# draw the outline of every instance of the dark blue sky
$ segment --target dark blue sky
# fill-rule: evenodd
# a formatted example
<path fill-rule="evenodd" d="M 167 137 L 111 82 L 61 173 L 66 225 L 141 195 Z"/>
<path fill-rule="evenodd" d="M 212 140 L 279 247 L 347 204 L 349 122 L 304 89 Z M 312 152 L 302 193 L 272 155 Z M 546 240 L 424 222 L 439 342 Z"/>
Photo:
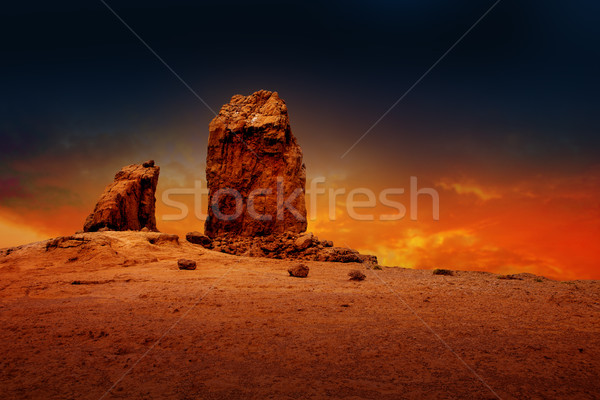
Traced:
<path fill-rule="evenodd" d="M 277 90 L 289 104 L 293 127 L 305 148 L 326 149 L 332 160 L 325 168 L 363 162 L 376 166 L 383 161 L 399 168 L 419 168 L 418 163 L 448 162 L 466 170 L 475 164 L 500 178 L 512 175 L 511 168 L 576 172 L 597 163 L 599 125 L 600 5 L 594 2 L 503 1 L 343 160 L 337 158 L 492 5 L 493 1 L 430 1 L 244 2 L 179 1 L 118 1 L 108 3 L 215 111 L 235 93 L 248 94 L 259 89 Z M 201 157 L 212 113 L 179 82 L 100 1 L 75 2 L 67 1 L 5 4 L 0 12 L 1 68 L 0 132 L 3 141 L 0 172 L 4 177 L 16 172 L 10 162 L 49 154 L 61 160 L 78 152 L 83 159 L 100 163 L 111 154 L 121 154 L 112 167 L 125 160 L 148 156 L 169 137 L 198 147 Z"/>

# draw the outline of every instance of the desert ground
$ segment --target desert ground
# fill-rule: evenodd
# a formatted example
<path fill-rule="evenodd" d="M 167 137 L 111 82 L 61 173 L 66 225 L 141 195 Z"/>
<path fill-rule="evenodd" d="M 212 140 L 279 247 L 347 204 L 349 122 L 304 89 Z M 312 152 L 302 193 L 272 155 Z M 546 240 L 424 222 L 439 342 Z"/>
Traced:
<path fill-rule="evenodd" d="M 311 271 L 306 279 L 290 277 L 286 270 L 295 261 L 239 257 L 211 251 L 165 234 L 137 232 L 97 232 L 6 249 L 0 253 L 0 397 L 4 399 L 301 399 L 313 398 L 356 399 L 596 399 L 600 396 L 600 284 L 596 281 L 559 282 L 524 274 L 505 280 L 491 273 L 455 271 L 453 276 L 432 275 L 432 271 L 397 268 L 368 269 L 362 264 L 306 262 Z M 178 258 L 197 260 L 197 270 L 178 270 Z M 349 281 L 348 271 L 360 268 L 366 275 L 365 281 Z"/>

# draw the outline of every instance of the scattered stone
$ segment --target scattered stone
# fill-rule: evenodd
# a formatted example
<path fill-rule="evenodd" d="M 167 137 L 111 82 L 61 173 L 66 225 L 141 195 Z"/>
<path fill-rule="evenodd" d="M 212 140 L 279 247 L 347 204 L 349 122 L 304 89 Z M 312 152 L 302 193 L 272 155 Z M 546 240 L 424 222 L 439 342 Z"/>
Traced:
<path fill-rule="evenodd" d="M 454 274 L 455 273 L 451 270 L 445 269 L 434 269 L 433 271 L 433 275 L 440 275 L 453 276 Z"/>
<path fill-rule="evenodd" d="M 98 228 L 98 232 L 106 232 L 111 230 L 111 229 L 107 227 L 103 227 L 99 229 Z"/>
<path fill-rule="evenodd" d="M 323 247 L 333 247 L 333 242 L 331 241 L 327 241 L 327 240 L 322 242 Z"/>
<path fill-rule="evenodd" d="M 304 234 L 297 239 L 295 240 L 294 244 L 297 250 L 302 250 L 306 249 L 312 245 L 313 241 L 313 234 L 309 232 L 309 233 Z"/>
<path fill-rule="evenodd" d="M 191 260 L 187 259 L 179 259 L 178 261 L 178 265 L 179 269 L 184 270 L 195 270 L 197 265 L 196 261 Z"/>
<path fill-rule="evenodd" d="M 123 168 L 115 175 L 114 182 L 107 186 L 95 207 L 93 213 L 88 216 L 84 225 L 84 232 L 92 232 L 106 230 L 124 231 L 129 230 L 138 231 L 145 227 L 152 231 L 156 231 L 155 206 L 155 193 L 160 169 L 152 160 L 140 165 L 130 165 Z"/>
<path fill-rule="evenodd" d="M 141 230 L 141 232 L 150 232 L 150 231 L 147 227 L 143 227 Z"/>
<path fill-rule="evenodd" d="M 288 271 L 289 275 L 293 277 L 298 277 L 303 278 L 307 277 L 307 276 L 309 272 L 309 267 L 303 264 L 296 264 L 292 266 L 288 269 Z"/>
<path fill-rule="evenodd" d="M 208 217 L 205 224 L 205 233 L 210 239 L 229 234 L 249 237 L 281 234 L 287 231 L 298 233 L 305 231 L 307 226 L 304 189 L 306 177 L 305 166 L 302 161 L 302 151 L 291 131 L 286 104 L 276 92 L 262 90 L 248 96 L 236 95 L 224 106 L 210 124 L 206 169 L 207 184 L 209 189 L 209 204 Z M 283 207 L 278 207 L 278 192 L 283 200 Z M 238 199 L 231 194 L 232 189 L 239 193 Z"/>
<path fill-rule="evenodd" d="M 350 280 L 357 281 L 363 281 L 366 277 L 366 275 L 360 271 L 358 270 L 351 270 L 348 275 L 350 278 Z"/>
<path fill-rule="evenodd" d="M 186 240 L 191 243 L 200 245 L 206 248 L 212 248 L 212 240 L 207 236 L 196 231 L 192 232 L 190 232 L 186 234 Z"/>

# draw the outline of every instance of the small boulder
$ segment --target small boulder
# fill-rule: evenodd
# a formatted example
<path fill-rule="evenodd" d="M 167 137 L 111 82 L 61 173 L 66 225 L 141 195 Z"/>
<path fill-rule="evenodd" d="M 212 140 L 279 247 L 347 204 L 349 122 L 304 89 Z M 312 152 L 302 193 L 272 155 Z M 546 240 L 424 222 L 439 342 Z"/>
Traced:
<path fill-rule="evenodd" d="M 206 248 L 211 248 L 213 244 L 212 240 L 207 236 L 196 231 L 192 232 L 190 232 L 186 234 L 186 240 L 191 243 L 200 245 Z"/>
<path fill-rule="evenodd" d="M 307 277 L 307 276 L 309 272 L 309 267 L 303 264 L 295 264 L 288 269 L 289 276 L 303 278 Z"/>
<path fill-rule="evenodd" d="M 306 249 L 312 245 L 313 241 L 313 234 L 309 232 L 309 233 L 304 234 L 296 239 L 294 243 L 295 247 L 299 250 L 303 250 Z"/>
<path fill-rule="evenodd" d="M 184 270 L 195 270 L 197 265 L 196 261 L 187 259 L 179 259 L 178 261 L 178 265 L 179 269 Z"/>

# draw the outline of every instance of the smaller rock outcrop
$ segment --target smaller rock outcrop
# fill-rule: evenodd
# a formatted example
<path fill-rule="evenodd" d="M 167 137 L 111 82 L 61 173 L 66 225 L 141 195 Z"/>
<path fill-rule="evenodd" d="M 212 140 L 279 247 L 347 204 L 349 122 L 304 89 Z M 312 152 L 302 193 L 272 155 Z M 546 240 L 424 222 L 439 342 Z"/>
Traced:
<path fill-rule="evenodd" d="M 309 271 L 309 267 L 303 264 L 295 264 L 288 269 L 288 272 L 290 276 L 295 277 L 304 278 L 308 276 Z"/>
<path fill-rule="evenodd" d="M 150 160 L 140 165 L 133 164 L 122 168 L 115 176 L 114 181 L 106 187 L 92 214 L 87 217 L 84 226 L 84 232 L 90 232 L 112 230 L 117 231 L 134 230 L 138 231 L 146 228 L 150 231 L 157 231 L 155 215 L 155 194 L 160 168 L 154 165 L 154 161 Z"/>
<path fill-rule="evenodd" d="M 231 235 L 226 235 L 210 239 L 197 232 L 190 232 L 186 237 L 189 242 L 199 244 L 208 249 L 230 254 L 251 257 L 262 257 L 280 259 L 288 259 L 322 261 L 348 263 L 362 263 L 368 267 L 377 265 L 377 257 L 373 255 L 364 255 L 353 249 L 342 247 L 334 247 L 332 241 L 321 241 L 311 233 L 302 233 L 286 232 L 282 234 L 264 236 L 250 237 Z"/>
<path fill-rule="evenodd" d="M 179 259 L 178 261 L 178 265 L 179 269 L 186 270 L 195 270 L 196 268 L 197 263 L 193 260 L 185 259 Z"/>

